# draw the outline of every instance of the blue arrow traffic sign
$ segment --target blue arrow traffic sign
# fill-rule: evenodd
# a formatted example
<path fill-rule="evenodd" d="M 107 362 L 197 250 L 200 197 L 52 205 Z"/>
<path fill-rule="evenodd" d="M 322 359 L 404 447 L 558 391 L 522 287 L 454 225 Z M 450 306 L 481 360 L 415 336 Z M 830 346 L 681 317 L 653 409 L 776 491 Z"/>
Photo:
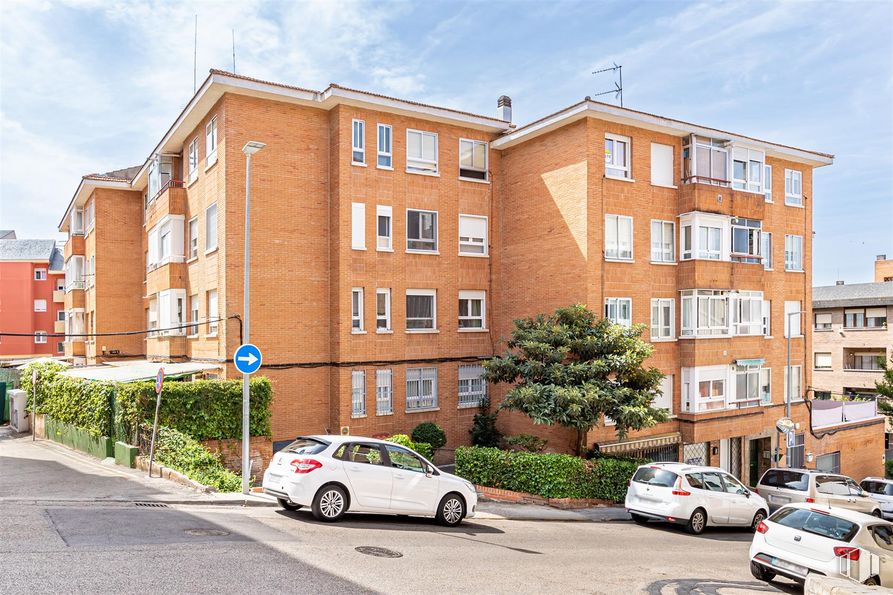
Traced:
<path fill-rule="evenodd" d="M 236 349 L 233 359 L 235 367 L 238 371 L 244 374 L 252 374 L 258 371 L 261 366 L 262 360 L 262 355 L 260 350 L 253 344 L 243 344 Z"/>

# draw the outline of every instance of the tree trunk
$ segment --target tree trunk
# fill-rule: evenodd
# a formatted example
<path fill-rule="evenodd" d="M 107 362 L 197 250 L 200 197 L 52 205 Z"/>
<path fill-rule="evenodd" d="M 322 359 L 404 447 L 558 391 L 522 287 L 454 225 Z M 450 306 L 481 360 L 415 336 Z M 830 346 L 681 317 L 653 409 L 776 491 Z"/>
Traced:
<path fill-rule="evenodd" d="M 576 452 L 577 456 L 584 456 L 587 447 L 586 442 L 586 436 L 588 432 L 588 429 L 576 429 L 577 435 Z"/>

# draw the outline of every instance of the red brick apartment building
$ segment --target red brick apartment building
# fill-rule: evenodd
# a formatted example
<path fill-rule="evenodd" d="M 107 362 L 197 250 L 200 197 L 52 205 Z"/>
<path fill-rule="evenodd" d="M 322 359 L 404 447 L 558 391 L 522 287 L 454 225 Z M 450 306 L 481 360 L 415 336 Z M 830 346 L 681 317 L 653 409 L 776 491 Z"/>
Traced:
<path fill-rule="evenodd" d="M 38 355 L 47 356 L 61 356 L 64 352 L 62 337 L 52 337 L 53 333 L 63 333 L 65 326 L 65 309 L 63 303 L 63 289 L 64 277 L 62 252 L 58 249 L 54 240 L 17 239 L 15 231 L 4 230 L 0 232 L 0 331 L 14 335 L 0 337 L 0 359 L 14 359 Z"/>
<path fill-rule="evenodd" d="M 265 352 L 264 373 L 274 382 L 273 433 L 277 442 L 308 432 L 404 432 L 429 419 L 446 428 L 450 445 L 467 444 L 470 424 L 487 390 L 496 403 L 505 388 L 483 384 L 479 360 L 502 351 L 513 319 L 581 301 L 624 324 L 646 323 L 656 350 L 653 362 L 668 375 L 660 405 L 671 410 L 671 421 L 619 443 L 611 426 L 598 429 L 589 437 L 605 449 L 719 463 L 748 479 L 769 465 L 775 421 L 784 414 L 785 312 L 811 313 L 812 169 L 833 163 L 830 156 L 587 100 L 528 125 L 512 125 L 510 99 L 500 97 L 497 117 L 482 116 L 336 86 L 317 91 L 213 71 L 140 168 L 83 177 L 59 228 L 71 235 L 65 250 L 70 328 L 92 331 L 153 329 L 149 336 L 67 341 L 65 353 L 86 364 L 131 355 L 161 361 L 200 361 L 220 364 L 219 377 L 236 377 L 231 358 L 241 331 L 246 141 L 267 144 L 252 160 L 252 341 Z M 882 425 L 875 434 L 841 427 L 831 436 L 811 432 L 807 405 L 811 332 L 793 316 L 794 416 L 799 429 L 791 457 L 807 466 L 816 456 L 840 450 L 844 469 L 857 475 L 880 472 L 883 456 Z M 572 440 L 560 430 L 535 427 L 524 417 L 502 414 L 503 431 L 547 433 L 552 448 L 564 449 Z"/>

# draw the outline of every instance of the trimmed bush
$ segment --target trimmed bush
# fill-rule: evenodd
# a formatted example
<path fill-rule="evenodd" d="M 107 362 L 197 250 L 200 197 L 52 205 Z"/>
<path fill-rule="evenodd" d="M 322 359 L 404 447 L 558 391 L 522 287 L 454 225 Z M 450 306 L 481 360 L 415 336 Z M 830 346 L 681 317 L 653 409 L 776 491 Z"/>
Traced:
<path fill-rule="evenodd" d="M 504 451 L 495 448 L 461 447 L 456 449 L 456 474 L 478 485 L 486 486 L 533 494 L 549 498 L 590 498 L 619 502 L 624 499 L 629 481 L 640 462 L 627 459 L 597 459 L 590 462 L 572 455 L 560 454 Z"/>
<path fill-rule="evenodd" d="M 430 444 L 422 442 L 415 442 L 408 436 L 404 434 L 397 434 L 384 439 L 387 441 L 412 449 L 427 459 L 433 458 L 433 449 Z"/>
<path fill-rule="evenodd" d="M 468 431 L 470 432 L 472 445 L 483 447 L 498 447 L 502 439 L 502 435 L 496 427 L 496 423 L 498 412 L 481 412 L 474 415 L 472 428 Z"/>
<path fill-rule="evenodd" d="M 444 430 L 439 426 L 432 422 L 423 422 L 416 426 L 411 433 L 412 440 L 417 443 L 428 443 L 435 450 L 443 447 L 446 443 L 446 435 Z"/>
<path fill-rule="evenodd" d="M 185 475 L 191 479 L 201 484 L 213 487 L 222 492 L 236 492 L 241 491 L 241 477 L 226 469 L 220 461 L 207 449 L 198 442 L 187 435 L 172 428 L 159 426 L 156 438 L 155 453 L 155 460 L 161 464 Z M 151 433 L 151 425 L 145 425 L 145 431 Z"/>
<path fill-rule="evenodd" d="M 113 435 L 113 426 L 112 403 L 114 402 L 115 388 L 112 383 L 96 382 L 60 375 L 68 367 L 58 362 L 36 362 L 28 365 L 21 374 L 22 389 L 29 393 L 28 410 L 31 411 L 33 389 L 32 382 L 32 372 L 37 370 L 37 412 L 48 415 L 58 422 L 83 430 L 95 437 Z"/>
<path fill-rule="evenodd" d="M 548 440 L 529 434 L 521 434 L 514 436 L 508 436 L 503 439 L 503 443 L 511 450 L 531 452 L 542 452 L 547 444 Z"/>
<path fill-rule="evenodd" d="M 893 460 L 890 460 L 885 462 L 885 472 L 886 478 L 893 479 Z"/>

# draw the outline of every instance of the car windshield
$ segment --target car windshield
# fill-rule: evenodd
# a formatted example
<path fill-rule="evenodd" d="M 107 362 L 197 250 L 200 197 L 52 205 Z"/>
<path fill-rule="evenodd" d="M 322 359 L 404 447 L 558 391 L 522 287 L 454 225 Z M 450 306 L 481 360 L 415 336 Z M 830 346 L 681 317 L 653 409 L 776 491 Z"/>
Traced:
<path fill-rule="evenodd" d="M 632 480 L 638 483 L 667 487 L 672 487 L 675 483 L 678 477 L 675 473 L 656 467 L 642 467 L 637 470 Z"/>
<path fill-rule="evenodd" d="M 868 529 L 874 540 L 880 547 L 886 550 L 893 551 L 893 524 L 888 523 L 884 524 L 873 525 Z"/>
<path fill-rule="evenodd" d="M 319 454 L 329 446 L 327 443 L 311 438 L 299 438 L 284 448 L 282 451 L 299 454 Z"/>
<path fill-rule="evenodd" d="M 830 495 L 839 495 L 846 496 L 851 494 L 846 479 L 838 477 L 824 476 L 816 476 L 816 486 L 819 493 Z"/>

